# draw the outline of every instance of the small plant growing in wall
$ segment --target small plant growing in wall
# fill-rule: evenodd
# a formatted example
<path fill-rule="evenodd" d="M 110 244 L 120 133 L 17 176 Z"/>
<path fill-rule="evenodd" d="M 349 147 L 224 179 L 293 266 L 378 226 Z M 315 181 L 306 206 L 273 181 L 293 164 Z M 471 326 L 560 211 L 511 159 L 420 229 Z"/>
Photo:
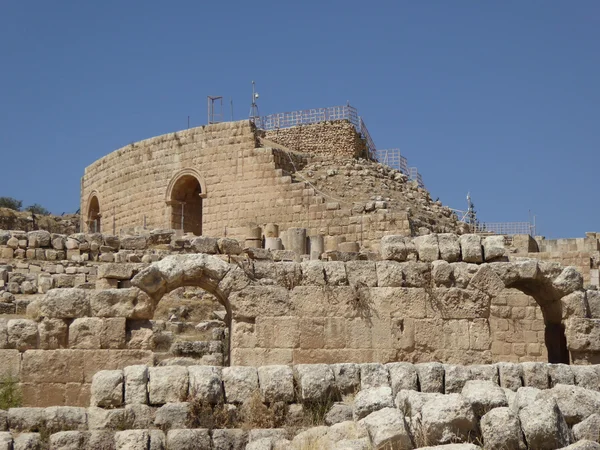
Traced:
<path fill-rule="evenodd" d="M 0 378 L 0 409 L 6 410 L 13 408 L 20 407 L 22 404 L 22 393 L 18 383 L 16 379 L 12 375 L 8 375 Z"/>

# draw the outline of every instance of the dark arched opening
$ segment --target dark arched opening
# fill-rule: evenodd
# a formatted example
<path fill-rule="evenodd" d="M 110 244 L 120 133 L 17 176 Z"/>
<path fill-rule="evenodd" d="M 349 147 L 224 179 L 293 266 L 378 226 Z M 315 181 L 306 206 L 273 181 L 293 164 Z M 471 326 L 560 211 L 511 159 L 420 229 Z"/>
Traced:
<path fill-rule="evenodd" d="M 101 233 L 101 218 L 100 207 L 98 197 L 95 195 L 90 198 L 88 207 L 87 222 L 87 227 L 89 232 L 96 233 Z"/>
<path fill-rule="evenodd" d="M 172 229 L 181 230 L 185 233 L 192 233 L 196 235 L 202 235 L 202 190 L 201 185 L 197 178 L 192 175 L 184 175 L 177 179 L 171 190 L 169 202 L 171 207 L 171 219 L 170 224 Z"/>

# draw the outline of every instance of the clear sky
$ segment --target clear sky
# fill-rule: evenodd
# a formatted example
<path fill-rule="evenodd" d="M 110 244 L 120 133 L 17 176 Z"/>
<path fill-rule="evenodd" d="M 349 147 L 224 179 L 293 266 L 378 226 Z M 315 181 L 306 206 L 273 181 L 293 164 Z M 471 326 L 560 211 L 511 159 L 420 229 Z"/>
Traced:
<path fill-rule="evenodd" d="M 251 99 L 251 79 L 257 82 L 261 114 L 350 103 L 359 109 L 378 148 L 399 148 L 420 171 L 431 194 L 453 208 L 466 209 L 465 195 L 470 191 L 482 222 L 527 221 L 529 209 L 537 217 L 538 233 L 550 237 L 582 237 L 586 231 L 600 231 L 600 1 L 511 0 L 495 1 L 455 0 L 370 1 L 162 1 L 0 1 L 0 196 L 13 196 L 27 204 L 39 203 L 58 214 L 78 210 L 80 178 L 86 165 L 116 149 L 142 139 L 186 128 L 189 114 L 192 126 L 207 123 L 206 95 L 221 95 L 233 99 L 235 120 L 247 118 Z"/>

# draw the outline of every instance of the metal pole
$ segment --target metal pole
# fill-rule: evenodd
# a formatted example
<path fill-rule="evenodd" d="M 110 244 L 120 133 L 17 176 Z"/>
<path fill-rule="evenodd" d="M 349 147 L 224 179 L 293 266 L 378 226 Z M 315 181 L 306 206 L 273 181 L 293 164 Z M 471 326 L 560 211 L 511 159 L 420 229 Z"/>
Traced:
<path fill-rule="evenodd" d="M 184 207 L 185 203 L 183 202 L 181 202 L 181 227 L 182 233 L 184 230 Z"/>

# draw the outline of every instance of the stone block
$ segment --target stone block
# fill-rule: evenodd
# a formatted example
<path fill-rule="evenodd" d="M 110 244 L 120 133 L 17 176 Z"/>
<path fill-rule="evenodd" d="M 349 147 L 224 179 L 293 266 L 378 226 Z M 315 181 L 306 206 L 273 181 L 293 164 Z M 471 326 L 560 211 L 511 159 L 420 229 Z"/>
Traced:
<path fill-rule="evenodd" d="M 53 406 L 45 409 L 45 425 L 49 432 L 68 431 L 78 430 L 82 431 L 86 431 L 88 427 L 87 420 L 87 413 L 85 408 L 69 406 Z"/>
<path fill-rule="evenodd" d="M 194 252 L 199 253 L 211 254 L 215 254 L 219 253 L 218 244 L 218 239 L 206 236 L 200 236 L 191 240 L 191 247 Z"/>
<path fill-rule="evenodd" d="M 272 365 L 270 366 L 262 366 L 257 369 L 261 394 L 265 402 L 269 403 L 282 401 L 290 403 L 294 401 L 294 378 L 292 370 L 289 366 L 281 365 Z"/>
<path fill-rule="evenodd" d="M 462 261 L 469 263 L 483 263 L 483 256 L 481 238 L 480 236 L 471 234 L 466 234 L 460 236 L 459 240 L 461 249 Z"/>
<path fill-rule="evenodd" d="M 92 406 L 105 407 L 109 408 L 120 407 L 124 401 L 124 376 L 122 370 L 103 370 L 96 373 L 93 377 L 91 391 L 91 402 Z"/>
<path fill-rule="evenodd" d="M 523 440 L 523 436 L 521 430 L 519 420 L 516 414 L 507 407 L 500 407 L 487 412 L 482 418 L 480 424 L 481 431 L 485 446 L 491 450 L 501 450 L 505 449 L 524 450 L 527 448 Z"/>
<path fill-rule="evenodd" d="M 164 430 L 167 429 L 173 429 L 184 428 L 188 426 L 191 420 L 191 414 L 190 403 L 186 402 L 170 402 L 172 403 L 167 403 L 157 409 L 154 424 L 155 426 Z"/>
<path fill-rule="evenodd" d="M 386 366 L 380 363 L 362 363 L 360 367 L 361 389 L 365 389 L 375 387 L 390 386 L 389 374 Z"/>
<path fill-rule="evenodd" d="M 133 319 L 151 319 L 154 310 L 151 298 L 138 288 L 126 288 L 124 289 L 112 289 L 92 291 L 90 299 L 91 314 L 97 317 L 121 317 Z"/>
<path fill-rule="evenodd" d="M 444 390 L 444 368 L 442 364 L 434 362 L 430 363 L 421 363 L 414 366 L 417 372 L 421 392 L 434 393 L 438 392 L 443 394 Z"/>
<path fill-rule="evenodd" d="M 8 409 L 8 426 L 10 430 L 21 432 L 31 432 L 40 431 L 45 426 L 45 412 L 44 408 L 32 407 L 19 407 L 15 408 Z"/>
<path fill-rule="evenodd" d="M 419 236 L 414 238 L 413 241 L 417 249 L 420 261 L 427 262 L 431 262 L 440 259 L 440 250 L 439 245 L 438 238 L 437 234 L 427 234 L 429 235 Z"/>
<path fill-rule="evenodd" d="M 7 322 L 7 337 L 8 347 L 15 348 L 20 351 L 37 348 L 38 344 L 38 327 L 36 321 L 25 319 L 12 319 Z"/>
<path fill-rule="evenodd" d="M 192 450 L 211 449 L 211 439 L 208 429 L 173 429 L 168 431 L 167 436 L 167 448 L 171 449 Z"/>
<path fill-rule="evenodd" d="M 125 384 L 125 402 L 127 405 L 136 404 L 147 404 L 148 402 L 147 386 L 148 382 L 148 367 L 144 365 L 134 365 L 132 366 L 128 366 L 123 369 Z"/>
<path fill-rule="evenodd" d="M 189 376 L 189 388 L 190 398 L 199 399 L 203 402 L 214 404 L 222 403 L 224 400 L 223 386 L 222 379 L 221 368 L 212 366 L 191 366 L 188 368 Z"/>
<path fill-rule="evenodd" d="M 482 243 L 483 247 L 485 261 L 489 262 L 501 260 L 506 257 L 506 251 L 504 243 L 504 236 L 501 235 L 488 236 L 484 238 Z"/>
<path fill-rule="evenodd" d="M 251 397 L 259 388 L 258 373 L 255 367 L 236 366 L 224 367 L 222 373 L 223 382 L 226 400 L 229 403 L 242 403 Z"/>
<path fill-rule="evenodd" d="M 392 408 L 394 404 L 392 397 L 392 391 L 390 387 L 379 387 L 375 388 L 364 389 L 358 392 L 354 399 L 353 410 L 354 420 L 359 420 L 376 411 L 386 408 Z"/>
<path fill-rule="evenodd" d="M 65 319 L 76 318 L 89 316 L 90 312 L 89 291 L 83 289 L 71 288 L 65 289 L 53 289 L 48 292 L 42 300 L 37 300 L 31 303 L 36 303 L 40 316 L 45 317 Z"/>
<path fill-rule="evenodd" d="M 360 365 L 351 363 L 338 363 L 330 366 L 333 373 L 335 386 L 338 392 L 343 395 L 346 394 L 353 394 L 360 389 Z"/>
<path fill-rule="evenodd" d="M 372 413 L 360 421 L 360 424 L 366 428 L 372 444 L 375 448 L 413 448 L 410 430 L 406 423 L 403 415 L 395 408 L 385 408 Z"/>
<path fill-rule="evenodd" d="M 555 400 L 537 400 L 521 409 L 518 414 L 525 439 L 529 448 L 561 448 L 565 447 L 571 443 L 570 431 L 558 406 Z"/>
<path fill-rule="evenodd" d="M 332 396 L 332 389 L 334 385 L 334 375 L 329 366 L 325 364 L 299 364 L 294 367 L 294 373 L 301 398 L 304 402 L 314 402 L 325 401 Z"/>
<path fill-rule="evenodd" d="M 69 347 L 75 349 L 100 349 L 103 330 L 103 319 L 86 317 L 84 318 L 78 318 L 73 321 L 69 327 Z"/>
<path fill-rule="evenodd" d="M 151 367 L 148 369 L 149 375 L 148 389 L 149 395 L 149 403 L 152 405 L 159 405 L 171 402 L 179 402 L 185 400 L 188 396 L 188 371 L 187 367 L 175 366 L 166 366 L 162 367 Z"/>
<path fill-rule="evenodd" d="M 130 280 L 133 276 L 134 271 L 138 266 L 133 264 L 119 263 L 108 263 L 106 264 L 102 264 L 98 266 L 98 270 L 97 277 L 100 279 L 104 278 L 111 279 L 126 280 Z"/>
<path fill-rule="evenodd" d="M 150 435 L 148 430 L 127 430 L 123 431 L 119 431 L 115 433 L 115 450 L 148 450 Z"/>
<path fill-rule="evenodd" d="M 461 257 L 461 252 L 459 238 L 456 234 L 448 233 L 442 233 L 437 235 L 440 252 L 440 258 L 450 263 L 460 261 Z"/>

